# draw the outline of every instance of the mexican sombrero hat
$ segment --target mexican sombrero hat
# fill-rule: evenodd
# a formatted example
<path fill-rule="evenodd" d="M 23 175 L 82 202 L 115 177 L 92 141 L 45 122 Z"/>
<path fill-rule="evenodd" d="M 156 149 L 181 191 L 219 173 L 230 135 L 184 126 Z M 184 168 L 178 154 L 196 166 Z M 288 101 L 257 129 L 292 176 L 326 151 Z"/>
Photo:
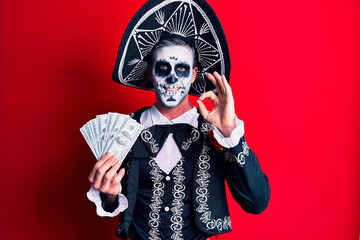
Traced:
<path fill-rule="evenodd" d="M 196 51 L 198 72 L 195 81 L 192 85 L 189 94 L 198 96 L 203 93 L 210 90 L 215 91 L 215 87 L 206 76 L 207 72 L 212 73 L 216 71 L 222 75 L 225 75 L 228 80 L 230 76 L 230 59 L 228 47 L 224 32 L 219 20 L 213 10 L 205 0 L 148 0 L 138 11 L 134 16 L 126 29 L 121 41 L 115 66 L 112 77 L 114 81 L 131 87 L 148 90 L 153 90 L 153 85 L 148 79 L 147 59 L 156 43 L 169 36 L 174 37 L 178 37 L 193 45 Z"/>

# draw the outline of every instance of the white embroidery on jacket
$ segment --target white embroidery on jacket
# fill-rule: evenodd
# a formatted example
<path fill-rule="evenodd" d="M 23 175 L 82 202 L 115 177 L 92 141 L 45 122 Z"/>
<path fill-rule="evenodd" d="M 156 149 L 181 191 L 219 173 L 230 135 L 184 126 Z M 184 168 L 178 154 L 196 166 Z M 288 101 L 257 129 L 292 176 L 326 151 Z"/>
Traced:
<path fill-rule="evenodd" d="M 164 194 L 164 183 L 160 181 L 164 178 L 163 177 L 161 173 L 161 169 L 159 167 L 156 163 L 154 158 L 150 158 L 152 159 L 148 162 L 152 168 L 150 172 L 151 176 L 151 179 L 153 183 L 153 195 L 151 199 L 151 203 L 150 205 L 151 211 L 149 214 L 150 219 L 148 223 L 151 229 L 150 228 L 149 235 L 150 235 L 149 239 L 152 240 L 161 240 L 159 230 L 159 226 L 161 222 L 160 214 L 160 205 L 164 202 L 162 202 L 161 198 Z"/>
<path fill-rule="evenodd" d="M 159 145 L 153 137 L 150 131 L 148 130 L 143 130 L 141 134 L 141 138 L 142 138 L 144 142 L 149 143 L 151 147 L 151 151 L 154 153 L 157 153 L 159 150 Z"/>
<path fill-rule="evenodd" d="M 124 230 L 122 222 L 121 224 L 119 223 L 117 230 L 117 234 L 119 234 Z"/>
<path fill-rule="evenodd" d="M 170 227 L 173 232 L 172 236 L 171 234 L 171 239 L 178 240 L 183 240 L 182 228 L 184 224 L 183 217 L 182 219 L 183 207 L 184 205 L 183 200 L 185 197 L 185 192 L 184 192 L 186 188 L 183 182 L 185 179 L 184 173 L 185 173 L 183 166 L 184 158 L 181 158 L 178 162 L 172 173 L 174 177 L 173 177 L 175 185 L 174 184 L 173 193 L 173 197 L 174 197 L 171 210 L 173 214 L 171 218 L 170 217 L 171 222 L 171 226 Z"/>
<path fill-rule="evenodd" d="M 201 214 L 200 219 L 205 225 L 207 229 L 212 229 L 216 228 L 220 233 L 224 229 L 231 229 L 231 222 L 229 216 L 225 216 L 224 219 L 212 219 L 211 216 L 211 211 L 210 211 L 207 203 L 209 196 L 208 188 L 210 180 L 209 181 L 210 175 L 208 171 L 210 168 L 210 163 L 209 165 L 210 157 L 207 152 L 211 149 L 204 144 L 202 151 L 197 162 L 198 162 L 199 170 L 197 174 L 198 179 L 196 181 L 199 185 L 196 190 L 196 200 L 199 205 L 196 209 L 197 212 Z"/>
<path fill-rule="evenodd" d="M 192 143 L 198 140 L 200 136 L 200 134 L 198 130 L 197 129 L 193 129 L 191 133 L 191 137 L 182 143 L 182 147 L 180 147 L 184 150 L 188 150 Z"/>
<path fill-rule="evenodd" d="M 242 168 L 245 164 L 245 156 L 249 156 L 249 154 L 250 150 L 248 145 L 245 141 L 243 142 L 242 143 L 242 147 L 243 151 L 241 152 L 236 156 L 234 155 L 228 150 L 225 152 L 225 159 L 231 162 L 237 162 Z"/>
<path fill-rule="evenodd" d="M 131 159 L 132 158 L 130 158 L 126 165 L 127 166 L 127 170 L 126 173 L 128 177 L 129 175 L 130 169 Z"/>
<path fill-rule="evenodd" d="M 237 159 L 238 164 L 243 167 L 243 166 L 245 163 L 245 155 L 248 156 L 249 156 L 249 149 L 248 145 L 245 141 L 241 143 L 243 144 L 242 145 L 243 151 L 238 154 Z"/>
<path fill-rule="evenodd" d="M 204 122 L 206 123 L 202 123 L 201 128 L 200 130 L 205 134 L 207 134 L 211 129 L 211 124 Z"/>
<path fill-rule="evenodd" d="M 128 185 L 128 183 L 130 171 L 131 158 L 130 158 L 127 163 L 126 166 L 127 166 L 126 175 L 127 176 L 126 185 Z"/>

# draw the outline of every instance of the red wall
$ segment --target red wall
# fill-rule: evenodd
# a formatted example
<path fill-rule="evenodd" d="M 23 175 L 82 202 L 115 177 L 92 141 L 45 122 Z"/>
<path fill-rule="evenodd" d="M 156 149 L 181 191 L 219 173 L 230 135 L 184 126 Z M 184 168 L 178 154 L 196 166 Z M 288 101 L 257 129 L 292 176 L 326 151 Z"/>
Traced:
<path fill-rule="evenodd" d="M 228 39 L 232 62 L 231 83 L 236 101 L 236 112 L 245 123 L 247 141 L 259 158 L 263 171 L 268 175 L 271 187 L 271 198 L 268 208 L 260 215 L 248 215 L 229 197 L 233 232 L 220 239 L 319 239 L 336 240 L 359 239 L 359 224 L 360 180 L 359 175 L 360 105 L 360 3 L 356 0 L 314 0 L 292 1 L 285 0 L 225 1 L 208 0 L 221 20 Z M 87 178 L 95 159 L 78 129 L 98 114 L 112 112 L 129 113 L 144 105 L 151 105 L 154 100 L 153 93 L 136 90 L 114 83 L 110 78 L 121 36 L 132 16 L 145 1 L 71 1 L 20 0 L 0 2 L 0 98 L 1 158 L 0 239 L 113 239 L 118 218 L 98 218 L 85 194 L 89 187 Z"/>

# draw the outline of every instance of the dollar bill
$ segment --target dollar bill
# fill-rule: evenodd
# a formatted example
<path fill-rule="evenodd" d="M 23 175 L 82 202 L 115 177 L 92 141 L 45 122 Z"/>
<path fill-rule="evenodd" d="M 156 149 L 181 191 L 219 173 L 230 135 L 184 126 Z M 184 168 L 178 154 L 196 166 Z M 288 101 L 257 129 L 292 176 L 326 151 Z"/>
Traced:
<path fill-rule="evenodd" d="M 124 122 L 123 123 L 116 134 L 115 135 L 108 149 L 106 149 L 106 152 L 108 152 L 112 155 L 115 155 L 117 158 L 117 160 L 123 161 L 142 130 L 143 128 L 144 127 L 135 121 L 129 118 L 125 118 Z"/>
<path fill-rule="evenodd" d="M 103 154 L 104 152 L 109 145 L 109 143 L 113 137 L 115 133 L 114 132 L 114 127 L 116 127 L 118 120 L 118 118 L 126 115 L 122 115 L 117 113 L 108 113 L 107 127 L 105 135 L 105 138 L 101 151 Z"/>
<path fill-rule="evenodd" d="M 88 122 L 88 123 L 84 125 L 84 129 L 88 137 L 89 141 L 91 145 L 91 147 L 90 148 L 94 150 L 96 159 L 100 159 L 99 158 L 100 153 L 98 151 L 96 147 L 96 142 L 93 131 L 92 130 L 90 122 Z"/>
<path fill-rule="evenodd" d="M 115 119 L 112 127 L 109 131 L 102 154 L 104 154 L 107 152 L 110 145 L 114 139 L 116 134 L 117 134 L 119 130 L 125 122 L 126 117 L 123 115 L 117 114 L 116 118 Z"/>
<path fill-rule="evenodd" d="M 91 120 L 83 126 L 80 130 L 90 148 L 98 161 L 104 154 L 108 152 L 112 154 L 117 156 L 117 159 L 122 161 L 126 156 L 136 140 L 143 128 L 143 126 L 134 120 L 130 118 L 126 115 L 115 113 L 110 113 L 106 114 L 98 115 L 96 118 Z"/>
<path fill-rule="evenodd" d="M 107 124 L 105 136 L 105 139 L 109 139 L 108 138 L 109 133 L 113 126 L 118 114 L 116 113 L 109 112 L 107 115 L 108 115 L 107 120 Z"/>
<path fill-rule="evenodd" d="M 107 126 L 108 118 L 108 114 L 101 114 L 103 115 L 99 115 L 96 117 L 96 121 L 98 129 L 98 148 L 100 152 L 101 153 L 102 153 L 103 147 L 104 141 L 105 143 L 105 138 Z"/>
<path fill-rule="evenodd" d="M 86 141 L 92 151 L 96 158 L 97 158 L 97 155 L 93 145 L 92 139 L 89 136 L 85 128 L 85 126 L 83 126 L 80 130 Z"/>
<path fill-rule="evenodd" d="M 101 153 L 99 147 L 98 149 L 99 141 L 99 131 L 97 126 L 97 122 L 96 119 L 91 119 L 93 120 L 90 120 L 88 125 L 89 131 L 91 134 L 93 139 L 94 147 L 95 150 L 97 154 L 97 159 L 99 159 Z"/>

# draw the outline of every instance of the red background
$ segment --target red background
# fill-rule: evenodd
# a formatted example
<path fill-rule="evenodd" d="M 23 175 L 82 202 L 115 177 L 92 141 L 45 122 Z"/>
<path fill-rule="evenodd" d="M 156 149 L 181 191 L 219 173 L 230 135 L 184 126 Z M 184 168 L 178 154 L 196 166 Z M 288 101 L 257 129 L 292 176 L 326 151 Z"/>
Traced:
<path fill-rule="evenodd" d="M 309 0 L 295 1 L 233 0 L 223 1 L 207 0 L 221 19 L 228 41 L 232 62 L 231 83 L 236 101 L 236 112 L 245 123 L 247 141 L 259 158 L 262 168 L 270 179 L 271 197 L 268 208 L 260 215 L 248 215 L 229 197 L 233 232 L 225 235 L 220 239 L 359 239 L 359 219 L 360 185 L 359 170 L 360 58 L 360 3 L 356 0 Z M 121 37 L 130 19 L 145 1 L 115 1 L 71 0 L 55 1 L 37 0 L 0 1 L 0 60 L 1 158 L 0 239 L 113 239 L 118 218 L 99 218 L 85 194 L 89 187 L 87 178 L 95 159 L 79 131 L 80 127 L 98 114 L 110 112 L 129 113 L 145 105 L 151 105 L 154 101 L 153 93 L 133 89 L 117 84 L 110 79 Z"/>

